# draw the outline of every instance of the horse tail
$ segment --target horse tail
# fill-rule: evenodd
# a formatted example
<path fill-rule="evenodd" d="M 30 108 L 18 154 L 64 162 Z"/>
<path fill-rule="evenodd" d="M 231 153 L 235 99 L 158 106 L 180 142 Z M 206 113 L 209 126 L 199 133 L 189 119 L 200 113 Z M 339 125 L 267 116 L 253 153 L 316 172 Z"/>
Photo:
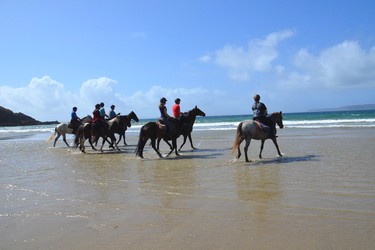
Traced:
<path fill-rule="evenodd" d="M 232 150 L 233 155 L 243 140 L 242 123 L 244 122 L 240 122 L 237 128 L 236 134 L 232 149 Z"/>
<path fill-rule="evenodd" d="M 54 131 L 47 140 L 48 143 L 54 138 L 57 132 L 57 128 L 56 126 Z"/>
<path fill-rule="evenodd" d="M 77 148 L 80 142 L 80 140 L 84 133 L 84 129 L 85 125 L 80 125 L 82 126 L 79 126 L 76 133 L 74 142 L 76 146 Z"/>
<path fill-rule="evenodd" d="M 144 137 L 144 126 L 142 126 L 140 130 L 139 138 L 137 146 L 135 152 L 136 156 L 139 156 L 143 158 L 143 149 L 145 144 Z"/>

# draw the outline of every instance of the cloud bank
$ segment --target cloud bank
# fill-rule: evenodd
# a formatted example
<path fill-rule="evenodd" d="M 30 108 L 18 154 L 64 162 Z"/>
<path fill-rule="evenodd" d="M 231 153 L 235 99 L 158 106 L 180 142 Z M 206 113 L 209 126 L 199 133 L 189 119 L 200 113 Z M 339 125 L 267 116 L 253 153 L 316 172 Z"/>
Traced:
<path fill-rule="evenodd" d="M 326 92 L 327 99 L 331 97 L 328 94 L 337 94 L 336 98 L 347 100 L 352 93 L 362 93 L 367 95 L 367 100 L 375 101 L 369 93 L 373 93 L 375 85 L 375 45 L 367 49 L 360 46 L 358 41 L 344 41 L 314 53 L 305 48 L 299 48 L 288 58 L 280 58 L 279 45 L 294 36 L 295 32 L 288 30 L 272 33 L 261 39 L 253 39 L 243 46 L 226 45 L 212 53 L 208 52 L 200 57 L 200 61 L 222 70 L 226 73 L 232 85 L 227 92 L 228 86 L 219 87 L 201 84 L 203 87 L 191 87 L 187 85 L 174 88 L 167 88 L 162 85 L 155 85 L 142 88 L 135 92 L 123 94 L 120 84 L 115 80 L 104 76 L 99 78 L 87 80 L 80 84 L 77 90 L 66 89 L 65 85 L 49 76 L 35 77 L 28 83 L 23 86 L 15 88 L 4 85 L 0 85 L 0 105 L 15 111 L 24 113 L 42 121 L 51 120 L 68 121 L 72 107 L 77 105 L 79 116 L 91 115 L 95 104 L 103 101 L 108 109 L 111 104 L 116 104 L 116 111 L 124 114 L 134 110 L 140 118 L 151 118 L 159 116 L 157 108 L 160 98 L 164 96 L 168 99 L 168 107 L 172 106 L 176 97 L 181 98 L 184 111 L 192 108 L 196 105 L 200 106 L 208 115 L 249 113 L 249 94 L 253 89 L 248 85 L 253 83 L 253 78 L 258 77 L 272 79 L 267 87 L 269 97 L 278 96 L 277 105 L 289 105 L 294 108 L 297 103 L 308 103 L 309 108 L 319 107 L 319 100 L 315 100 L 316 94 Z M 311 97 L 303 96 L 300 100 L 295 99 L 295 93 L 304 93 Z M 236 82 L 244 83 L 247 88 L 238 88 Z M 341 92 L 347 95 L 340 96 Z M 229 82 L 225 79 L 221 82 Z"/>
<path fill-rule="evenodd" d="M 49 76 L 44 76 L 41 78 L 33 78 L 30 83 L 23 87 L 17 88 L 13 88 L 6 86 L 0 86 L 0 100 L 3 106 L 17 112 L 22 112 L 35 118 L 42 121 L 51 120 L 68 121 L 72 107 L 77 106 L 78 112 L 82 117 L 88 114 L 92 114 L 95 104 L 101 102 L 105 103 L 108 111 L 111 104 L 116 104 L 116 111 L 126 115 L 133 109 L 140 118 L 151 118 L 159 116 L 157 106 L 161 97 L 166 97 L 170 106 L 174 103 L 174 99 L 177 97 L 181 98 L 186 111 L 192 108 L 196 105 L 210 104 L 218 97 L 225 94 L 217 90 L 209 90 L 201 87 L 197 88 L 176 88 L 172 89 L 159 86 L 154 86 L 144 91 L 140 90 L 128 96 L 123 96 L 117 89 L 117 81 L 106 77 L 102 77 L 95 79 L 90 79 L 82 83 L 78 93 L 73 93 L 65 89 L 64 84 L 60 83 Z M 194 104 L 193 100 L 199 100 Z"/>

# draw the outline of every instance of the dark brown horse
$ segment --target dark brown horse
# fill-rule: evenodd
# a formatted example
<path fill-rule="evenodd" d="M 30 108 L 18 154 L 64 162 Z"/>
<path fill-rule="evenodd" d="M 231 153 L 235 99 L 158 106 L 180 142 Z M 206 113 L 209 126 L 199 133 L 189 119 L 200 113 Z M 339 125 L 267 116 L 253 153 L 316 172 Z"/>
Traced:
<path fill-rule="evenodd" d="M 123 137 L 124 145 L 127 145 L 125 139 L 125 133 L 128 127 L 130 128 L 131 126 L 131 120 L 134 120 L 135 122 L 139 122 L 139 120 L 137 116 L 134 111 L 132 111 L 127 115 L 123 117 L 125 117 L 125 121 L 127 125 L 123 128 L 116 131 L 113 131 L 116 133 L 120 135 L 119 140 L 118 138 L 117 145 L 121 140 Z"/>
<path fill-rule="evenodd" d="M 181 130 L 181 134 L 183 137 L 183 142 L 178 150 L 179 151 L 180 151 L 186 142 L 187 138 L 189 138 L 190 144 L 192 149 L 197 149 L 193 146 L 191 134 L 193 130 L 193 126 L 195 122 L 196 118 L 197 117 L 193 117 L 193 119 L 189 119 L 185 124 L 184 123 Z M 181 118 L 183 121 L 184 117 L 185 116 L 190 116 L 190 114 L 188 113 L 193 111 L 189 111 L 189 112 L 183 113 Z M 159 151 L 159 146 L 161 139 L 160 137 L 158 140 L 157 138 L 157 148 Z M 203 112 L 196 115 L 202 116 L 204 117 L 205 115 L 206 114 L 202 111 Z M 172 148 L 172 146 L 167 140 L 163 140 L 170 146 L 168 147 Z"/>
<path fill-rule="evenodd" d="M 109 137 L 112 141 L 108 143 L 112 144 L 117 150 L 121 151 L 120 150 L 117 145 L 115 136 L 114 135 L 115 131 L 121 130 L 128 125 L 125 116 L 117 116 L 107 122 L 109 124 L 85 123 L 84 125 L 80 126 L 77 132 L 75 142 L 77 146 L 79 145 L 80 150 L 85 154 L 85 148 L 84 144 L 87 138 L 93 150 L 96 150 L 92 143 L 93 138 L 95 142 L 101 137 L 103 140 L 100 150 L 103 153 L 103 147 L 105 142 Z"/>
<path fill-rule="evenodd" d="M 122 137 L 124 141 L 124 145 L 127 145 L 125 141 L 125 133 L 128 127 L 131 127 L 131 120 L 133 120 L 137 122 L 139 122 L 139 120 L 137 116 L 134 111 L 131 111 L 128 115 L 124 115 L 124 116 L 117 115 L 117 117 L 121 117 L 121 119 L 124 119 L 125 126 L 114 126 L 112 129 L 115 134 L 119 134 L 120 136 L 118 142 L 117 140 L 117 144 L 121 141 Z M 112 143 L 108 141 L 108 137 L 106 141 L 111 145 L 109 146 L 113 148 L 113 144 Z M 96 138 L 95 145 L 96 147 L 99 138 Z"/>
<path fill-rule="evenodd" d="M 261 140 L 261 146 L 259 156 L 259 158 L 262 158 L 262 154 L 264 143 L 266 139 L 271 139 L 273 142 L 277 150 L 279 156 L 282 157 L 282 155 L 279 149 L 276 138 L 269 138 L 269 127 L 264 130 L 263 125 L 256 121 L 251 120 L 247 120 L 242 122 L 238 125 L 235 140 L 232 149 L 234 153 L 238 149 L 237 159 L 241 157 L 240 145 L 244 139 L 246 142 L 244 149 L 246 162 L 249 162 L 247 151 L 250 144 L 251 139 Z M 270 115 L 269 118 L 272 124 L 272 128 L 276 127 L 276 123 L 282 130 L 283 126 L 284 128 L 282 119 L 283 119 L 281 110 L 280 112 L 275 112 Z"/>
<path fill-rule="evenodd" d="M 160 138 L 166 140 L 172 140 L 172 145 L 171 150 L 167 156 L 169 156 L 175 149 L 175 155 L 179 155 L 177 151 L 177 139 L 182 133 L 184 124 L 189 124 L 195 120 L 196 116 L 200 115 L 203 116 L 206 114 L 195 105 L 195 108 L 186 113 L 186 116 L 183 116 L 179 122 L 175 122 L 176 129 L 175 133 L 167 133 L 167 130 L 165 126 L 159 126 L 157 122 L 150 122 L 142 126 L 140 132 L 139 139 L 136 151 L 136 156 L 143 158 L 143 151 L 145 146 L 148 139 L 151 139 L 151 145 L 160 158 L 163 158 L 159 151 L 156 147 L 156 140 Z"/>

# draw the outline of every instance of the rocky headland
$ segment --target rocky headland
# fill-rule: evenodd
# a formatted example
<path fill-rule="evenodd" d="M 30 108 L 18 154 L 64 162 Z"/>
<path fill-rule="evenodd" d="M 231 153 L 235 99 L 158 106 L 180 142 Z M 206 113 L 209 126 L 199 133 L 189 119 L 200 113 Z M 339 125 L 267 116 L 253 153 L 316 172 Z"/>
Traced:
<path fill-rule="evenodd" d="M 36 120 L 33 118 L 29 116 L 22 113 L 15 113 L 12 111 L 1 106 L 0 107 L 0 126 L 21 126 L 38 125 L 58 124 L 58 121 L 49 121 L 43 122 Z"/>

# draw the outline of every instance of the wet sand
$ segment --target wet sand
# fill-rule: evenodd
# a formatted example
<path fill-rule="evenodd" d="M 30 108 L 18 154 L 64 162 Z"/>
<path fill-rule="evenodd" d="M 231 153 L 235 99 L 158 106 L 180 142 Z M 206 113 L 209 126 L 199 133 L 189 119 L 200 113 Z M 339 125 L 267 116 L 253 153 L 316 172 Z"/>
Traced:
<path fill-rule="evenodd" d="M 159 159 L 151 147 L 147 147 L 143 159 L 135 158 L 134 153 L 137 135 L 128 135 L 127 141 L 130 146 L 121 146 L 121 153 L 105 148 L 104 154 L 87 149 L 88 154 L 83 154 L 59 141 L 56 148 L 42 140 L 0 140 L 0 249 L 373 249 L 375 242 L 375 136 L 374 129 L 289 129 L 279 130 L 278 142 L 284 157 L 279 158 L 271 141 L 266 142 L 262 160 L 257 159 L 260 141 L 252 141 L 249 151 L 250 163 L 246 163 L 243 156 L 235 162 L 231 150 L 235 131 L 194 132 L 193 137 L 197 150 L 193 151 L 188 144 L 183 147 L 182 156 Z M 163 144 L 162 151 L 167 153 L 167 147 Z"/>

